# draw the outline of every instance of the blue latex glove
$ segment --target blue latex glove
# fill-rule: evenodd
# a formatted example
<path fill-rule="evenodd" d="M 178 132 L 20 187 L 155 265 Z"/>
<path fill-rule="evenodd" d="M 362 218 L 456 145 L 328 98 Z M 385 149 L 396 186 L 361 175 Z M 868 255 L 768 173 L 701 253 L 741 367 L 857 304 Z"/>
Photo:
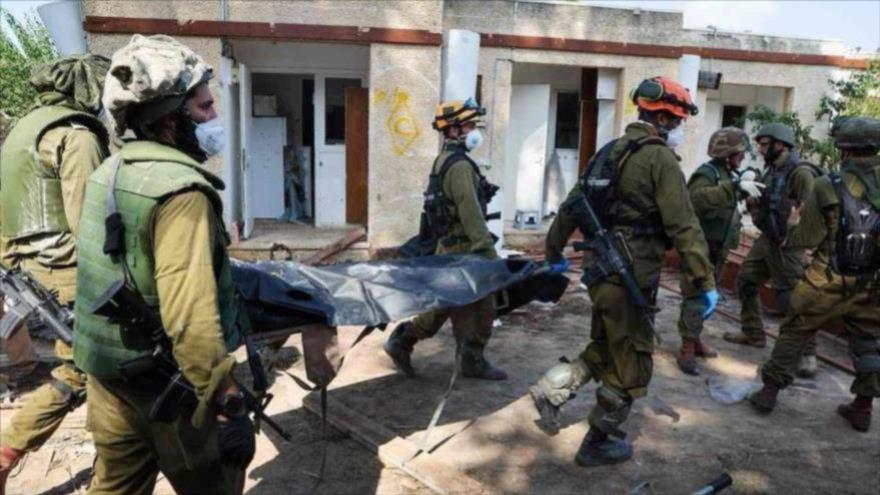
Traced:
<path fill-rule="evenodd" d="M 563 258 L 561 262 L 555 263 L 544 262 L 551 268 L 549 273 L 555 275 L 562 274 L 568 271 L 569 267 L 569 262 L 567 259 Z"/>
<path fill-rule="evenodd" d="M 709 318 L 714 312 L 717 306 L 719 299 L 719 294 L 717 290 L 714 289 L 709 291 L 705 291 L 701 293 L 701 299 L 706 308 L 702 316 L 704 320 Z"/>

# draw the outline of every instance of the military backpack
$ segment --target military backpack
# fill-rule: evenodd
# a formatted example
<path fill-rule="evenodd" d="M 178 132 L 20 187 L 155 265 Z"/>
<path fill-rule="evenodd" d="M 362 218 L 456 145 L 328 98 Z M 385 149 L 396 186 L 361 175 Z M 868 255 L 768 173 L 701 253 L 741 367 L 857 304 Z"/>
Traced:
<path fill-rule="evenodd" d="M 623 150 L 616 159 L 612 156 L 612 152 L 619 140 L 613 140 L 606 144 L 592 157 L 579 181 L 580 187 L 603 227 L 608 228 L 617 225 L 623 225 L 618 218 L 619 206 L 624 204 L 640 213 L 639 219 L 625 224 L 633 228 L 634 235 L 654 235 L 663 232 L 659 227 L 662 223 L 658 211 L 647 210 L 643 207 L 618 194 L 618 182 L 624 166 L 631 156 L 646 145 L 667 145 L 661 137 L 648 136 L 639 139 L 628 141 Z"/>
<path fill-rule="evenodd" d="M 866 192 L 864 199 L 856 198 L 843 183 L 841 174 L 835 173 L 830 178 L 838 198 L 841 209 L 832 259 L 832 265 L 837 272 L 846 275 L 866 275 L 880 271 L 880 221 L 880 192 L 875 181 L 866 178 L 858 173 L 854 173 L 865 186 Z"/>

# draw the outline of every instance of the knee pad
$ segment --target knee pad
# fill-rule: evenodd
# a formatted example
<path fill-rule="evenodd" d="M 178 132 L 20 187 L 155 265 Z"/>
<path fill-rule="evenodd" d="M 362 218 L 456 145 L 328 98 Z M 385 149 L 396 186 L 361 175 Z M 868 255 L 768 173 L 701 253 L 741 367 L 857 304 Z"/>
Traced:
<path fill-rule="evenodd" d="M 880 338 L 870 337 L 850 337 L 849 342 L 850 352 L 855 370 L 857 374 L 866 373 L 880 373 Z"/>
<path fill-rule="evenodd" d="M 85 388 L 75 391 L 67 384 L 54 378 L 50 383 L 54 388 L 60 392 L 62 399 L 67 405 L 69 411 L 72 411 L 84 403 L 86 398 L 86 392 Z"/>
<path fill-rule="evenodd" d="M 557 407 L 559 407 L 573 397 L 576 390 L 591 379 L 591 374 L 585 362 L 582 359 L 578 358 L 571 362 L 561 362 L 548 370 L 544 374 L 539 380 L 537 384 L 543 394 L 550 403 Z"/>

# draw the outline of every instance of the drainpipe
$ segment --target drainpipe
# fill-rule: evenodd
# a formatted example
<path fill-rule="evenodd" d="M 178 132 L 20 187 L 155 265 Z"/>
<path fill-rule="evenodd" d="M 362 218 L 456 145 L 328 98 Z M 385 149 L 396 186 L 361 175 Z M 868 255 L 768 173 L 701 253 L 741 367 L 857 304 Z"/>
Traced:
<path fill-rule="evenodd" d="M 43 5 L 37 8 L 38 13 L 46 28 L 60 56 L 69 56 L 88 52 L 85 32 L 83 28 L 83 18 L 81 0 L 64 0 Z"/>

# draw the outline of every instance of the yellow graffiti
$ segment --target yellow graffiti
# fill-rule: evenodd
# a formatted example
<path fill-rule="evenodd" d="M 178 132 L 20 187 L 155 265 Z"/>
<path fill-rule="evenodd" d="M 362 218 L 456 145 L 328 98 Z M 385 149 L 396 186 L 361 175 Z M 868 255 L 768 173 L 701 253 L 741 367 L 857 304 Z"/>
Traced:
<path fill-rule="evenodd" d="M 409 150 L 421 133 L 416 119 L 409 105 L 410 96 L 407 92 L 399 88 L 395 88 L 389 103 L 385 91 L 377 91 L 373 98 L 376 103 L 384 103 L 390 105 L 388 116 L 385 124 L 391 140 L 392 149 L 396 155 L 401 156 Z"/>
<path fill-rule="evenodd" d="M 387 92 L 384 90 L 375 90 L 373 100 L 374 104 L 380 105 L 386 103 L 387 99 Z"/>

